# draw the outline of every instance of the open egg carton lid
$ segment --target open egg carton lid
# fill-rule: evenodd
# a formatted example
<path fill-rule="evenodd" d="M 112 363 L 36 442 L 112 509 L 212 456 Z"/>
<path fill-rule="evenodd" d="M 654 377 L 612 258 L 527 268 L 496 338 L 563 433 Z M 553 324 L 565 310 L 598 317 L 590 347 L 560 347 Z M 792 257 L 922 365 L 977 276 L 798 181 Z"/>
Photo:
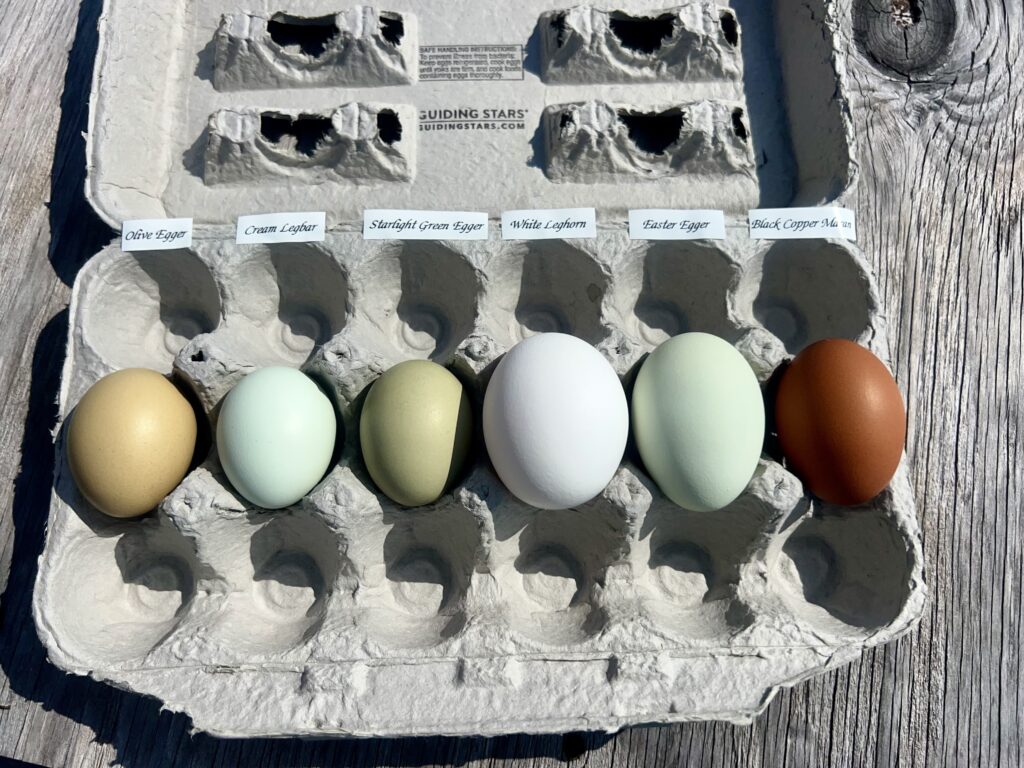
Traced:
<path fill-rule="evenodd" d="M 721 208 L 739 221 L 749 208 L 824 203 L 838 198 L 855 181 L 853 142 L 830 4 L 779 0 L 773 4 L 739 0 L 726 8 L 706 1 L 668 7 L 660 0 L 634 0 L 617 6 L 559 4 L 546 0 L 505 3 L 462 0 L 444 5 L 404 0 L 371 7 L 315 0 L 192 3 L 178 0 L 157 7 L 139 0 L 106 0 L 88 140 L 88 196 L 101 217 L 117 228 L 124 219 L 194 217 L 197 228 L 232 226 L 237 215 L 282 210 L 327 210 L 331 226 L 353 226 L 367 209 L 478 210 L 597 207 L 600 220 L 620 218 L 631 208 Z"/>
<path fill-rule="evenodd" d="M 822 0 L 667 6 L 640 0 L 604 10 L 548 3 L 394 2 L 378 8 L 305 0 L 288 4 L 106 1 L 91 109 L 88 195 L 109 224 L 137 218 L 194 217 L 196 241 L 188 250 L 125 253 L 114 243 L 85 265 L 74 284 L 48 531 L 34 598 L 35 624 L 57 666 L 157 697 L 171 710 L 188 712 L 196 728 L 226 736 L 463 734 L 615 730 L 632 724 L 707 719 L 750 721 L 779 689 L 843 663 L 909 629 L 920 617 L 925 597 L 921 543 L 905 459 L 890 487 L 868 505 L 848 510 L 819 502 L 767 450 L 746 492 L 720 513 L 688 513 L 667 500 L 629 454 L 602 495 L 577 509 L 549 512 L 526 507 L 504 489 L 482 452 L 454 491 L 427 508 L 401 509 L 375 490 L 361 462 L 357 441 L 361 396 L 376 377 L 402 359 L 433 359 L 456 372 L 478 407 L 496 359 L 531 332 L 561 329 L 597 346 L 627 385 L 645 353 L 681 330 L 710 330 L 736 345 L 765 387 L 775 369 L 809 342 L 831 335 L 854 339 L 887 360 L 886 325 L 870 266 L 854 244 L 829 240 L 776 243 L 749 240 L 742 230 L 747 207 L 834 202 L 854 183 L 853 139 L 834 42 L 833 5 Z M 267 364 L 300 367 L 323 384 L 338 406 L 343 445 L 327 477 L 297 505 L 275 512 L 255 508 L 231 490 L 214 449 L 152 515 L 128 521 L 106 518 L 82 499 L 68 471 L 65 420 L 88 387 L 109 371 L 139 365 L 175 375 L 214 425 L 222 398 L 247 373 Z M 357 231 L 366 208 L 485 210 L 596 206 L 601 225 L 596 239 L 530 242 L 471 242 L 364 242 Z M 634 242 L 625 233 L 625 210 L 644 207 L 723 208 L 732 227 L 726 241 Z M 322 243 L 236 246 L 235 216 L 282 210 L 327 210 L 331 229 Z"/>

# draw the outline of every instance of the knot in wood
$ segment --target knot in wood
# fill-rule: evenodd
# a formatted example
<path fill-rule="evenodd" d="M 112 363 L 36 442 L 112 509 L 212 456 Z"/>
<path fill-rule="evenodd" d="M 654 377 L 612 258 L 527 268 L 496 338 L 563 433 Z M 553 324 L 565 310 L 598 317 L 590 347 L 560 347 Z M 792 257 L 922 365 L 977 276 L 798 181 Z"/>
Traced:
<path fill-rule="evenodd" d="M 940 68 L 944 63 L 954 40 L 957 21 L 957 12 L 954 0 L 854 0 L 853 9 L 854 40 L 874 65 L 887 73 L 914 80 L 919 80 Z"/>

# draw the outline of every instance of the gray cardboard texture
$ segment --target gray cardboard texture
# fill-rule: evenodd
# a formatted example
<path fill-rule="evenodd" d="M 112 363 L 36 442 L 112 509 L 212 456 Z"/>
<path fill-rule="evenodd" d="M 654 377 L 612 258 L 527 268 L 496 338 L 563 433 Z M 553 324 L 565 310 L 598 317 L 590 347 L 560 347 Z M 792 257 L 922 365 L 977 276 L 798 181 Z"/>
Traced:
<path fill-rule="evenodd" d="M 707 719 L 749 722 L 780 688 L 857 658 L 863 649 L 896 638 L 919 620 L 926 596 L 920 535 L 905 460 L 888 490 L 862 508 L 838 508 L 809 496 L 768 447 L 746 492 L 724 511 L 693 514 L 668 502 L 629 452 L 606 491 L 580 508 L 551 512 L 527 508 L 502 488 L 478 440 L 475 462 L 454 491 L 428 507 L 404 510 L 376 491 L 360 459 L 357 437 L 361 398 L 375 378 L 398 361 L 419 357 L 445 364 L 466 384 L 478 409 L 494 362 L 519 339 L 543 331 L 568 331 L 597 346 L 628 386 L 643 356 L 675 333 L 703 329 L 734 342 L 765 385 L 777 367 L 813 340 L 835 336 L 857 340 L 888 361 L 886 322 L 869 264 L 856 246 L 839 241 L 752 242 L 740 227 L 747 205 L 834 202 L 854 181 L 852 145 L 828 5 L 779 0 L 773 13 L 786 16 L 776 41 L 771 7 L 738 0 L 730 11 L 706 4 L 669 8 L 636 0 L 623 12 L 522 4 L 393 2 L 379 9 L 298 0 L 284 10 L 261 3 L 170 3 L 157 10 L 141 0 L 107 0 L 92 106 L 89 195 L 107 221 L 168 215 L 196 216 L 195 246 L 185 251 L 123 253 L 115 243 L 86 264 L 75 283 L 56 443 L 57 471 L 33 606 L 39 634 L 58 667 L 157 697 L 203 730 L 227 736 L 467 734 L 616 730 L 631 724 Z M 112 370 L 139 365 L 172 374 L 195 395 L 213 427 L 222 398 L 245 374 L 267 364 L 302 367 L 332 394 L 343 426 L 339 460 L 301 503 L 276 513 L 253 508 L 229 487 L 215 451 L 147 518 L 118 521 L 96 512 L 78 493 L 66 465 L 64 420 L 90 385 Z M 511 209 L 596 205 L 601 224 L 597 240 L 499 241 L 457 242 L 364 241 L 358 231 L 363 208 Z M 726 241 L 640 242 L 627 239 L 627 207 L 725 207 L 731 232 Z M 327 209 L 330 231 L 323 243 L 237 246 L 230 237 L 236 214 Z M 524 45 L 527 61 L 512 81 L 433 81 L 454 53 L 423 46 Z M 489 120 L 527 128 L 425 130 L 431 110 L 524 110 L 524 117 Z M 492 65 L 508 75 L 507 50 Z"/>

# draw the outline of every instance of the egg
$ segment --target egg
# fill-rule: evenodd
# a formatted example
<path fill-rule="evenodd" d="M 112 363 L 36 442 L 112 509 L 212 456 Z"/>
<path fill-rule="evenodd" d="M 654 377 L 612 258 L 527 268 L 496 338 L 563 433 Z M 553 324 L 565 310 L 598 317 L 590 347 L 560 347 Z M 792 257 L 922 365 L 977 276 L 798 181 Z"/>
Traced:
<path fill-rule="evenodd" d="M 226 476 L 240 495 L 259 507 L 276 509 L 295 504 L 322 479 L 330 463 L 335 445 L 337 426 L 335 410 L 330 400 L 313 380 L 298 370 L 284 367 L 269 367 L 251 373 L 234 386 L 223 401 L 217 426 L 217 448 Z"/>
<path fill-rule="evenodd" d="M 444 367 L 426 360 L 410 360 L 392 367 L 373 383 L 363 405 L 360 418 L 360 446 L 367 469 L 374 482 L 389 498 L 404 506 L 418 506 L 434 502 L 450 487 L 464 467 L 472 442 L 472 415 L 470 401 L 460 381 Z"/>
<path fill-rule="evenodd" d="M 687 510 L 706 512 L 726 507 L 743 492 L 753 475 L 761 453 L 765 430 L 764 404 L 755 374 L 743 356 L 727 341 L 711 334 L 694 332 L 672 337 L 653 351 L 643 363 L 637 375 L 631 399 L 634 437 L 642 460 L 650 476 L 669 499 Z"/>
<path fill-rule="evenodd" d="M 486 389 L 483 413 L 483 431 L 488 454 L 498 475 L 511 493 L 529 505 L 543 509 L 563 509 L 581 504 L 601 493 L 619 466 L 628 435 L 628 408 L 624 392 L 614 369 L 596 349 L 576 337 L 558 333 L 544 333 L 528 338 L 511 349 L 499 362 Z"/>
<path fill-rule="evenodd" d="M 94 384 L 81 399 L 71 414 L 67 437 L 67 453 L 71 472 L 80 491 L 97 509 L 113 517 L 128 518 L 139 516 L 151 510 L 183 480 L 194 455 L 197 437 L 197 420 L 191 405 L 177 388 L 161 374 L 147 369 L 126 369 L 108 375 Z"/>
<path fill-rule="evenodd" d="M 827 339 L 812 344 L 798 354 L 780 377 L 774 406 L 775 426 L 786 463 L 812 493 L 825 501 L 842 505 L 856 505 L 869 501 L 889 484 L 900 462 L 906 435 L 906 411 L 898 386 L 882 361 L 864 347 L 845 339 Z"/>

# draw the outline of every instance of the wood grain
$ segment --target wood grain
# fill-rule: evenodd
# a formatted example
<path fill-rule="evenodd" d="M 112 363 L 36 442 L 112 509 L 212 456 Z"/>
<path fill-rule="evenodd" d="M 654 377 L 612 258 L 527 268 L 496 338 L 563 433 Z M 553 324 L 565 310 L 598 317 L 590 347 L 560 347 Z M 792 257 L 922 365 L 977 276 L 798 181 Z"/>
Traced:
<path fill-rule="evenodd" d="M 862 246 L 873 259 L 891 321 L 895 370 L 908 402 L 913 478 L 923 524 L 931 602 L 919 629 L 895 643 L 867 653 L 859 662 L 781 693 L 751 728 L 715 723 L 632 729 L 618 735 L 347 741 L 228 741 L 189 734 L 189 719 L 165 712 L 152 700 L 59 672 L 47 663 L 32 626 L 30 602 L 37 557 L 42 545 L 52 463 L 49 435 L 63 355 L 68 287 L 79 265 L 112 236 L 83 201 L 85 100 L 96 47 L 97 0 L 7 0 L 0 21 L 0 211 L 4 235 L 0 289 L 0 463 L 5 481 L 0 489 L 0 755 L 52 766 L 140 766 L 471 765 L 546 766 L 569 760 L 578 765 L 1019 766 L 1022 756 L 1022 540 L 1024 324 L 1024 179 L 1018 137 L 1024 118 L 1021 47 L 1024 28 L 1020 4 L 985 0 L 839 0 L 862 164 L 856 205 Z"/>

